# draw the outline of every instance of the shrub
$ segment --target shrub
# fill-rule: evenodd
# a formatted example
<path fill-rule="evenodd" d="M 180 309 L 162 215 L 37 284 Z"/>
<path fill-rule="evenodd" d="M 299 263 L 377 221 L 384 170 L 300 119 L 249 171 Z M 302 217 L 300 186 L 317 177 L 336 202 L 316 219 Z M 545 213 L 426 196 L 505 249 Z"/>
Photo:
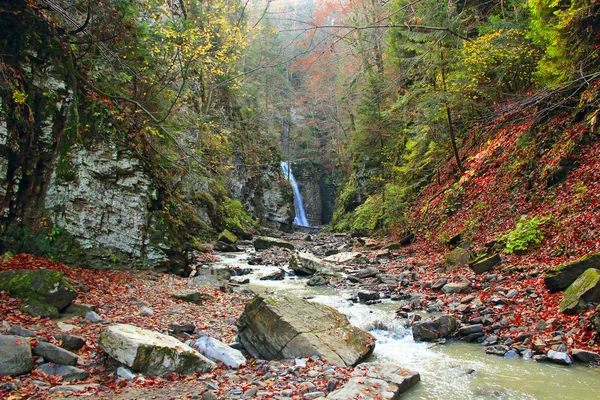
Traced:
<path fill-rule="evenodd" d="M 524 251 L 528 249 L 531 244 L 538 244 L 544 239 L 544 234 L 540 228 L 544 224 L 552 217 L 549 215 L 542 217 L 535 216 L 528 220 L 525 216 L 522 216 L 514 229 L 505 234 L 502 238 L 505 242 L 505 246 L 504 250 L 507 254 L 511 254 L 517 251 Z"/>

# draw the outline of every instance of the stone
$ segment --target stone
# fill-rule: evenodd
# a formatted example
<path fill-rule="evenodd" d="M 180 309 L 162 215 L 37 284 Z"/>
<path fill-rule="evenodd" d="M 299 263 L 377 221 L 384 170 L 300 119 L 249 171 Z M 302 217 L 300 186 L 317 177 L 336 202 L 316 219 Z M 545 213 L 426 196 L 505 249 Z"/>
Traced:
<path fill-rule="evenodd" d="M 32 352 L 29 342 L 23 336 L 3 335 L 0 338 L 0 376 L 14 376 L 24 374 L 30 372 L 33 368 Z"/>
<path fill-rule="evenodd" d="M 487 346 L 485 350 L 486 354 L 496 355 L 501 356 L 505 356 L 505 355 L 509 350 L 508 346 L 502 345 L 494 345 L 492 346 Z"/>
<path fill-rule="evenodd" d="M 48 304 L 59 310 L 63 309 L 69 305 L 77 296 L 77 291 L 66 281 L 61 273 L 57 271 L 47 270 L 39 269 L 41 270 L 19 270 L 15 271 L 11 270 L 0 273 L 0 290 L 8 291 L 12 295 L 23 298 L 35 300 L 41 303 Z"/>
<path fill-rule="evenodd" d="M 589 363 L 596 362 L 600 361 L 600 354 L 590 351 L 579 349 L 573 349 L 572 352 L 572 356 L 574 360 L 584 363 Z"/>
<path fill-rule="evenodd" d="M 76 393 L 89 391 L 93 390 L 95 391 L 102 387 L 98 384 L 81 384 L 79 385 L 63 385 L 51 387 L 48 391 L 50 393 L 69 393 L 71 392 Z"/>
<path fill-rule="evenodd" d="M 226 244 L 234 245 L 238 240 L 237 236 L 233 234 L 233 233 L 226 229 L 220 233 L 217 238 L 217 242 L 222 242 Z"/>
<path fill-rule="evenodd" d="M 174 299 L 180 300 L 192 303 L 199 305 L 203 305 L 207 301 L 213 300 L 213 297 L 211 295 L 196 291 L 190 290 L 185 290 L 187 291 L 182 291 L 171 294 Z"/>
<path fill-rule="evenodd" d="M 150 308 L 146 306 L 142 306 L 140 310 L 140 315 L 145 316 L 153 316 L 154 314 L 153 310 Z"/>
<path fill-rule="evenodd" d="M 477 274 L 482 274 L 492 269 L 502 261 L 500 255 L 496 253 L 492 255 L 480 257 L 475 260 L 470 264 L 470 268 Z"/>
<path fill-rule="evenodd" d="M 88 312 L 93 311 L 95 311 L 95 307 L 93 305 L 81 304 L 73 303 L 66 307 L 68 308 L 63 310 L 63 314 L 67 314 L 77 316 L 85 316 Z"/>
<path fill-rule="evenodd" d="M 235 244 L 231 244 L 220 241 L 216 241 L 214 247 L 213 247 L 215 251 L 222 252 L 239 252 L 240 250 Z"/>
<path fill-rule="evenodd" d="M 483 325 L 481 324 L 473 324 L 475 325 L 464 326 L 458 329 L 457 333 L 457 336 L 466 336 L 474 333 L 478 333 L 483 332 Z"/>
<path fill-rule="evenodd" d="M 600 252 L 587 255 L 575 261 L 559 266 L 553 271 L 547 273 L 544 279 L 546 287 L 552 292 L 556 292 L 567 288 L 585 271 L 590 268 L 600 269 Z"/>
<path fill-rule="evenodd" d="M 283 280 L 285 276 L 285 271 L 281 269 L 277 270 L 279 271 L 275 271 L 259 278 L 262 281 L 272 281 Z"/>
<path fill-rule="evenodd" d="M 442 288 L 442 293 L 447 294 L 464 294 L 470 292 L 471 288 L 471 287 L 470 283 L 466 282 L 461 282 L 463 283 L 449 283 L 445 284 Z"/>
<path fill-rule="evenodd" d="M 324 262 L 334 263 L 338 263 L 345 264 L 354 261 L 363 259 L 362 253 L 358 252 L 341 252 L 343 253 L 334 254 L 324 258 Z"/>
<path fill-rule="evenodd" d="M 236 369 L 246 365 L 247 361 L 246 359 L 240 351 L 232 348 L 228 345 L 216 339 L 206 336 L 195 340 L 191 346 L 211 360 L 220 362 L 231 368 Z"/>
<path fill-rule="evenodd" d="M 311 275 L 315 274 L 328 275 L 334 275 L 333 269 L 332 265 L 309 253 L 295 253 L 290 257 L 289 264 L 290 268 L 299 275 Z"/>
<path fill-rule="evenodd" d="M 375 291 L 365 290 L 361 290 L 357 291 L 357 298 L 362 302 L 366 302 L 380 299 L 380 295 L 379 293 Z"/>
<path fill-rule="evenodd" d="M 394 365 L 378 364 L 363 364 L 356 367 L 349 381 L 339 389 L 332 392 L 327 396 L 327 400 L 343 400 L 363 398 L 391 399 L 396 400 L 400 398 L 402 394 L 415 385 L 420 381 L 420 374 L 411 372 Z M 368 396 L 364 395 L 368 392 Z"/>
<path fill-rule="evenodd" d="M 378 275 L 379 271 L 377 268 L 371 267 L 367 267 L 369 268 L 364 268 L 353 274 L 354 277 L 359 279 L 363 279 L 375 277 Z"/>
<path fill-rule="evenodd" d="M 304 358 L 312 356 L 319 356 L 333 364 L 341 366 L 353 366 L 372 353 L 375 343 L 373 336 L 351 325 L 346 317 L 331 307 L 305 301 L 292 296 L 276 296 L 258 295 L 246 305 L 245 309 L 238 321 L 238 337 L 240 342 L 252 356 L 269 360 L 283 358 Z"/>
<path fill-rule="evenodd" d="M 49 375 L 57 375 L 63 378 L 64 381 L 69 381 L 84 380 L 88 378 L 88 373 L 83 369 L 68 365 L 43 364 L 35 369 Z"/>
<path fill-rule="evenodd" d="M 555 350 L 549 350 L 547 354 L 547 360 L 553 363 L 561 365 L 568 365 L 572 364 L 572 361 L 570 357 L 567 353 L 563 352 L 553 351 Z"/>
<path fill-rule="evenodd" d="M 195 332 L 196 328 L 197 327 L 193 324 L 170 324 L 169 327 L 169 331 L 173 334 L 178 335 L 176 334 L 187 333 L 191 334 Z"/>
<path fill-rule="evenodd" d="M 567 289 L 564 293 L 564 298 L 559 305 L 562 312 L 566 314 L 575 314 L 581 312 L 588 302 L 596 302 L 600 301 L 600 269 L 590 268 L 583 272 Z"/>
<path fill-rule="evenodd" d="M 85 319 L 93 323 L 99 323 L 103 321 L 103 318 L 98 314 L 94 311 L 90 311 L 85 314 Z"/>
<path fill-rule="evenodd" d="M 457 327 L 457 319 L 450 315 L 443 315 L 437 318 L 421 321 L 419 321 L 413 324 L 412 331 L 413 339 L 417 341 L 435 341 L 435 340 L 448 337 L 456 331 Z"/>
<path fill-rule="evenodd" d="M 6 333 L 7 335 L 11 335 L 25 337 L 36 337 L 36 334 L 30 330 L 20 326 L 14 325 L 9 328 Z"/>
<path fill-rule="evenodd" d="M 307 286 L 312 286 L 310 287 L 319 286 L 323 286 L 327 285 L 328 281 L 328 278 L 324 276 L 320 275 L 313 275 L 307 282 Z"/>
<path fill-rule="evenodd" d="M 79 336 L 67 334 L 54 334 L 53 337 L 61 342 L 61 347 L 67 350 L 72 351 L 76 351 L 82 348 L 85 344 L 85 339 Z"/>
<path fill-rule="evenodd" d="M 284 248 L 290 250 L 294 250 L 295 246 L 291 243 L 280 239 L 270 237 L 260 236 L 253 239 L 253 245 L 257 251 L 265 250 L 271 247 L 277 247 Z"/>
<path fill-rule="evenodd" d="M 136 376 L 132 371 L 127 368 L 120 366 L 122 367 L 118 367 L 116 373 L 117 377 L 126 381 L 130 381 L 136 378 Z"/>
<path fill-rule="evenodd" d="M 103 330 L 98 340 L 98 346 L 116 360 L 137 371 L 150 375 L 166 376 L 172 373 L 189 374 L 199 371 L 204 372 L 211 371 L 216 368 L 216 364 L 202 355 L 194 349 L 173 337 L 127 324 L 116 324 L 108 327 Z"/>
<path fill-rule="evenodd" d="M 24 312 L 31 315 L 35 317 L 48 318 L 56 318 L 60 315 L 59 311 L 55 306 L 45 303 L 39 301 L 35 299 L 31 298 L 32 299 L 25 299 L 20 307 L 20 311 Z"/>
<path fill-rule="evenodd" d="M 508 350 L 504 355 L 505 359 L 506 358 L 512 359 L 519 358 L 519 353 L 516 352 L 518 351 L 512 350 Z"/>
<path fill-rule="evenodd" d="M 461 268 L 467 266 L 470 260 L 471 256 L 471 252 L 465 249 L 459 247 L 445 255 L 445 262 L 448 268 L 448 269 Z"/>
<path fill-rule="evenodd" d="M 434 282 L 434 283 L 431 288 L 435 291 L 441 290 L 447 283 L 447 279 L 445 278 L 441 278 Z"/>
<path fill-rule="evenodd" d="M 67 350 L 50 343 L 44 342 L 39 342 L 36 347 L 33 348 L 33 353 L 44 358 L 47 362 L 51 362 L 56 364 L 65 365 L 75 365 L 78 358 L 77 354 L 75 354 Z"/>

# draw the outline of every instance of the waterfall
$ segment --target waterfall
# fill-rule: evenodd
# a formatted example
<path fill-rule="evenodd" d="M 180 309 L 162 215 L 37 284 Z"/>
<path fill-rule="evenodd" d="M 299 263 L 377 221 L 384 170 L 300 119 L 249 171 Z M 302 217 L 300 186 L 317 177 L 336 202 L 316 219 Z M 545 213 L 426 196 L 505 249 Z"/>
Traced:
<path fill-rule="evenodd" d="M 291 185 L 293 190 L 295 211 L 296 213 L 294 221 L 294 224 L 306 227 L 310 227 L 310 224 L 307 219 L 303 203 L 301 194 L 291 168 L 288 162 L 282 161 L 281 166 L 282 171 L 286 179 L 288 179 Z"/>

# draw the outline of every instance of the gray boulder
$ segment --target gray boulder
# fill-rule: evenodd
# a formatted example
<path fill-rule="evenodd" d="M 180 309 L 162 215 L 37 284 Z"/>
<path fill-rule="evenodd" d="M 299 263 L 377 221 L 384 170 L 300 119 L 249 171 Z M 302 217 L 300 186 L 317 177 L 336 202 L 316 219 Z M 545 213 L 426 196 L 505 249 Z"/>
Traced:
<path fill-rule="evenodd" d="M 82 348 L 85 344 L 85 339 L 79 336 L 67 334 L 56 334 L 52 335 L 58 340 L 61 341 L 61 347 L 67 350 L 72 351 L 76 351 Z"/>
<path fill-rule="evenodd" d="M 343 387 L 330 393 L 327 397 L 328 400 L 341 400 L 365 398 L 379 399 L 390 399 L 395 400 L 400 399 L 402 393 L 409 389 L 420 381 L 420 375 L 403 369 L 393 365 L 373 364 L 359 365 L 354 371 L 353 375 Z M 367 392 L 368 396 L 364 397 Z"/>
<path fill-rule="evenodd" d="M 253 245 L 257 251 L 265 250 L 271 247 L 278 247 L 292 250 L 296 249 L 292 243 L 276 238 L 268 237 L 260 236 L 262 237 L 256 237 L 253 241 Z"/>
<path fill-rule="evenodd" d="M 9 328 L 7 332 L 8 335 L 20 336 L 25 337 L 36 337 L 36 334 L 32 331 L 20 326 L 14 325 Z"/>
<path fill-rule="evenodd" d="M 123 323 L 110 326 L 103 330 L 98 340 L 98 345 L 109 355 L 118 361 L 135 370 L 150 375 L 164 376 L 172 373 L 189 374 L 197 371 L 204 372 L 216 369 L 216 364 L 203 356 L 194 349 L 173 337 Z"/>
<path fill-rule="evenodd" d="M 554 292 L 566 289 L 585 271 L 590 268 L 600 269 L 600 253 L 594 253 L 583 257 L 573 262 L 559 266 L 553 271 L 547 273 L 544 281 L 546 286 L 550 291 Z"/>
<path fill-rule="evenodd" d="M 572 352 L 572 357 L 577 361 L 584 363 L 589 363 L 596 362 L 600 361 L 600 354 L 593 352 L 580 349 L 573 349 Z"/>
<path fill-rule="evenodd" d="M 33 368 L 33 364 L 31 348 L 29 342 L 24 337 L 7 335 L 5 336 L 0 336 L 0 376 L 12 375 L 11 376 L 24 374 L 30 372 Z"/>
<path fill-rule="evenodd" d="M 364 256 L 359 252 L 341 252 L 343 253 L 334 254 L 324 258 L 324 262 L 335 263 L 340 263 L 345 264 L 350 263 L 354 261 L 364 261 Z"/>
<path fill-rule="evenodd" d="M 471 285 L 467 282 L 463 282 L 461 283 L 449 283 L 445 284 L 442 288 L 442 293 L 447 294 L 462 294 L 469 293 L 471 289 Z"/>
<path fill-rule="evenodd" d="M 291 269 L 300 275 L 311 275 L 315 274 L 326 275 L 332 275 L 334 274 L 332 265 L 309 253 L 297 253 L 290 256 L 289 265 Z"/>
<path fill-rule="evenodd" d="M 266 359 L 295 358 L 305 358 L 316 355 L 321 357 L 333 364 L 343 366 L 355 365 L 372 352 L 375 345 L 374 338 L 368 333 L 351 325 L 346 317 L 333 308 L 289 296 L 274 296 L 258 295 L 246 305 L 245 309 L 238 322 L 239 331 L 238 336 L 240 342 L 253 357 Z"/>
<path fill-rule="evenodd" d="M 60 314 L 58 309 L 54 306 L 40 301 L 32 298 L 28 298 L 23 301 L 20 311 L 26 313 L 35 317 L 48 318 L 57 318 Z"/>
<path fill-rule="evenodd" d="M 547 361 L 549 361 L 556 364 L 563 365 L 568 365 L 572 364 L 572 361 L 570 357 L 567 353 L 550 350 L 547 354 Z"/>
<path fill-rule="evenodd" d="M 450 337 L 457 329 L 457 319 L 450 315 L 443 315 L 437 318 L 414 323 L 412 329 L 413 339 L 417 341 L 433 341 L 442 338 Z"/>
<path fill-rule="evenodd" d="M 564 298 L 559 305 L 562 312 L 566 314 L 573 314 L 581 312 L 588 302 L 598 302 L 600 299 L 600 269 L 590 268 L 583 272 L 567 289 L 564 293 Z"/>
<path fill-rule="evenodd" d="M 36 369 L 49 375 L 57 375 L 62 377 L 64 381 L 70 381 L 83 380 L 88 378 L 88 374 L 85 370 L 75 367 L 66 365 L 42 364 Z"/>
<path fill-rule="evenodd" d="M 60 272 L 49 270 L 17 270 L 19 271 L 8 270 L 0 273 L 0 290 L 8 291 L 12 295 L 22 298 L 32 299 L 55 307 L 60 310 L 68 306 L 77 296 L 77 291 L 65 280 Z"/>
<path fill-rule="evenodd" d="M 47 362 L 51 362 L 56 364 L 65 365 L 75 365 L 77 361 L 78 356 L 75 354 L 67 350 L 47 342 L 39 342 L 35 348 L 33 349 L 33 353 L 44 358 Z"/>

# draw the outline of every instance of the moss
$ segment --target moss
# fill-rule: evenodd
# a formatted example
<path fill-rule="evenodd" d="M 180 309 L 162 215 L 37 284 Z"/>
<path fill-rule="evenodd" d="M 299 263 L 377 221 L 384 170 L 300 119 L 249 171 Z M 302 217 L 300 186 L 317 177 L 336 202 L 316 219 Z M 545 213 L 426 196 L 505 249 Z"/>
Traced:
<path fill-rule="evenodd" d="M 580 275 L 567 289 L 564 294 L 564 298 L 560 305 L 561 311 L 568 314 L 580 312 L 585 305 L 585 303 L 590 301 L 594 302 L 600 300 L 600 270 L 593 268 L 589 268 Z"/>
<path fill-rule="evenodd" d="M 28 299 L 24 301 L 20 309 L 21 312 L 27 313 L 35 317 L 50 318 L 55 318 L 59 316 L 59 312 L 58 308 L 49 304 L 41 302 L 37 300 L 33 299 Z"/>
<path fill-rule="evenodd" d="M 77 174 L 72 162 L 69 151 L 68 153 L 62 155 L 58 163 L 56 171 L 56 178 L 58 182 L 73 182 L 76 180 Z"/>
<path fill-rule="evenodd" d="M 7 271 L 0 273 L 0 289 L 7 291 L 13 295 L 21 298 L 35 300 L 49 304 L 59 309 L 66 307 L 77 295 L 76 290 L 65 280 L 60 272 L 48 270 L 21 270 L 17 271 Z"/>

